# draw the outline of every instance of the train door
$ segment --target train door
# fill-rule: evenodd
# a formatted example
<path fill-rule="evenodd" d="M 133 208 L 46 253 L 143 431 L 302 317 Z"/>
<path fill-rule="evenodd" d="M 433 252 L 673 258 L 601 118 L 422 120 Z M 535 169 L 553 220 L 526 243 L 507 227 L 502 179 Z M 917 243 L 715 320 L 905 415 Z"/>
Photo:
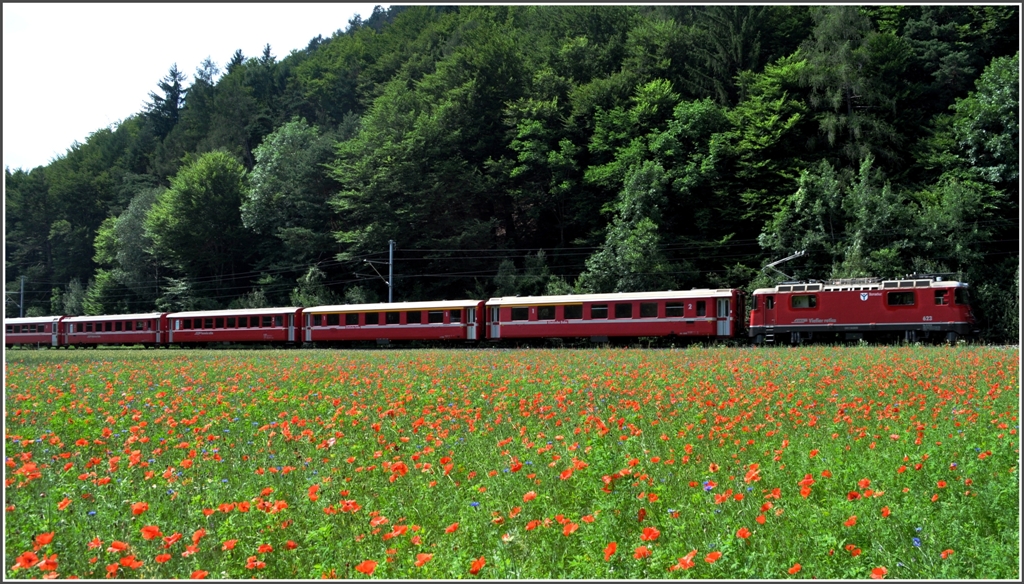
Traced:
<path fill-rule="evenodd" d="M 727 298 L 718 298 L 716 304 L 717 330 L 717 335 L 721 337 L 726 337 L 731 336 L 730 305 L 730 300 Z"/>
<path fill-rule="evenodd" d="M 490 326 L 491 326 L 489 338 L 494 339 L 500 338 L 499 319 L 500 306 L 492 306 L 491 311 Z"/>
<path fill-rule="evenodd" d="M 775 295 L 764 295 L 764 325 L 770 327 L 774 327 L 776 323 Z"/>
<path fill-rule="evenodd" d="M 476 308 L 469 308 L 467 312 L 467 340 L 477 340 L 476 310 Z"/>
<path fill-rule="evenodd" d="M 55 347 L 59 347 L 59 340 L 58 336 L 59 326 L 59 318 L 57 318 L 52 321 L 51 336 L 51 346 Z"/>
<path fill-rule="evenodd" d="M 290 313 L 288 316 L 288 342 L 295 342 L 295 321 L 294 323 L 295 315 Z"/>

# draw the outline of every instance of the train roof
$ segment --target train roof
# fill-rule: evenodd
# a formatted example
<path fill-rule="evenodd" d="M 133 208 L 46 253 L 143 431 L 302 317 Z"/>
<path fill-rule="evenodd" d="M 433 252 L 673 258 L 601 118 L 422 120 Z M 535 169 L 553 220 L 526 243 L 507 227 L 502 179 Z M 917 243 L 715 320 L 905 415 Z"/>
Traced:
<path fill-rule="evenodd" d="M 277 307 L 273 308 L 226 309 L 221 310 L 199 311 L 191 311 L 171 313 L 167 314 L 168 318 L 221 317 L 226 316 L 272 315 L 294 313 L 300 309 L 300 307 Z"/>
<path fill-rule="evenodd" d="M 11 325 L 20 324 L 32 324 L 51 323 L 62 318 L 61 316 L 40 316 L 36 317 L 27 317 L 5 318 L 4 322 Z"/>
<path fill-rule="evenodd" d="M 586 302 L 609 302 L 639 300 L 666 300 L 677 299 L 730 297 L 737 291 L 733 289 L 692 289 L 676 291 L 671 290 L 650 292 L 626 292 L 595 294 L 578 294 L 543 296 L 509 296 L 492 298 L 486 302 L 486 306 L 509 305 L 571 304 Z"/>
<path fill-rule="evenodd" d="M 878 278 L 859 278 L 835 279 L 824 282 L 788 282 L 780 284 L 773 288 L 763 288 L 755 290 L 754 294 L 818 291 L 851 291 L 874 290 L 891 290 L 925 288 L 947 288 L 968 287 L 968 283 L 938 278 L 912 278 L 893 280 L 882 280 Z"/>
<path fill-rule="evenodd" d="M 328 313 L 363 312 L 374 311 L 399 311 L 441 309 L 459 309 L 476 307 L 480 300 L 465 299 L 467 300 L 452 300 L 407 302 L 337 305 L 329 305 L 305 308 L 303 312 L 307 314 Z"/>
<path fill-rule="evenodd" d="M 142 314 L 124 314 L 104 315 L 82 316 L 70 316 L 65 318 L 63 322 L 108 321 L 141 320 L 155 318 L 159 318 L 166 313 L 144 313 Z"/>

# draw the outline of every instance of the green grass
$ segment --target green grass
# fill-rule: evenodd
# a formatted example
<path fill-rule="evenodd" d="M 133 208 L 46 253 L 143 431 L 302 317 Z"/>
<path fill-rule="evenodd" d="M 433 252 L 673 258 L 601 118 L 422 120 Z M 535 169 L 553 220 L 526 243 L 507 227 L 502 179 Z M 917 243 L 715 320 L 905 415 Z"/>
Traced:
<path fill-rule="evenodd" d="M 8 351 L 5 392 L 6 578 L 58 577 L 179 578 L 205 574 L 207 578 L 364 578 L 372 560 L 374 578 L 864 578 L 884 566 L 887 578 L 1019 578 L 1019 350 L 961 347 L 931 347 L 529 351 L 182 351 L 172 350 Z M 28 551 L 40 561 L 56 554 L 56 564 L 14 569 Z M 669 570 L 694 549 L 693 568 Z M 144 526 L 158 527 L 161 537 L 144 540 Z M 645 527 L 659 530 L 656 539 L 642 540 Z M 486 562 L 474 577 L 469 569 L 481 556 Z M 814 481 L 803 495 L 799 483 L 809 474 Z M 50 543 L 34 544 L 38 535 L 53 532 Z M 131 505 L 143 501 L 149 508 L 135 516 Z M 113 541 L 125 542 L 128 549 L 108 551 Z M 641 545 L 651 552 L 641 560 L 633 556 Z M 612 541 L 618 548 L 606 561 L 605 550 Z"/>

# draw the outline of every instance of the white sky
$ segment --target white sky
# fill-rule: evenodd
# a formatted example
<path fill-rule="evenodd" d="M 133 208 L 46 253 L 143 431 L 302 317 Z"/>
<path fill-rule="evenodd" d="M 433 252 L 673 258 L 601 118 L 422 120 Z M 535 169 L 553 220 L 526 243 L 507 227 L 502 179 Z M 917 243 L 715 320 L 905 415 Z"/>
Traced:
<path fill-rule="evenodd" d="M 151 91 L 159 93 L 157 85 L 174 63 L 187 77 L 186 86 L 191 84 L 196 68 L 208 55 L 222 71 L 236 49 L 241 49 L 246 57 L 259 57 L 267 43 L 279 62 L 293 50 L 302 49 L 318 34 L 328 39 L 337 29 L 346 30 L 352 16 L 359 13 L 364 21 L 371 16 L 375 4 L 309 3 L 59 4 L 3 3 L 3 167 L 32 169 L 65 154 L 74 141 L 84 142 L 88 135 L 141 111 Z"/>

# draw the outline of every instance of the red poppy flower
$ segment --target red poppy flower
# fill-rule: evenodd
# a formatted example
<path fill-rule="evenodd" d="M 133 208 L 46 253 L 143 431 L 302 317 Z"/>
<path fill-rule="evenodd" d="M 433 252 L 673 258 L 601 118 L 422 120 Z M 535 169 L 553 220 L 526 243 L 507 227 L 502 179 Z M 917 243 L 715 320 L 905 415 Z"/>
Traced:
<path fill-rule="evenodd" d="M 147 502 L 138 502 L 131 505 L 131 509 L 133 516 L 137 516 L 148 510 L 149 506 Z"/>
<path fill-rule="evenodd" d="M 947 549 L 942 551 L 940 555 L 942 559 L 946 559 L 950 556 L 954 554 L 954 550 L 950 549 Z"/>
<path fill-rule="evenodd" d="M 364 560 L 364 561 L 356 565 L 355 569 L 360 572 L 371 576 L 377 566 L 377 562 L 370 560 Z"/>
<path fill-rule="evenodd" d="M 737 532 L 736 536 L 742 539 L 746 539 L 750 537 L 751 533 L 748 528 L 744 527 L 741 527 Z"/>
<path fill-rule="evenodd" d="M 669 567 L 669 571 L 674 571 L 680 569 L 687 570 L 693 568 L 695 564 L 693 560 L 698 550 L 693 550 L 683 557 L 677 559 L 677 564 Z"/>
<path fill-rule="evenodd" d="M 712 564 L 716 562 L 716 561 L 722 557 L 722 553 L 718 551 L 715 551 L 710 553 L 704 558 L 707 563 Z"/>
<path fill-rule="evenodd" d="M 640 546 L 635 549 L 634 556 L 635 559 L 643 559 L 649 557 L 652 553 L 650 549 L 645 546 Z"/>
<path fill-rule="evenodd" d="M 883 517 L 888 517 L 891 513 L 890 509 L 886 506 L 881 509 L 881 513 Z"/>
<path fill-rule="evenodd" d="M 939 480 L 937 484 L 938 488 L 945 488 L 947 485 L 946 481 L 942 480 Z"/>
<path fill-rule="evenodd" d="M 190 579 L 205 579 L 208 574 L 208 571 L 200 570 L 196 570 L 190 575 Z"/>
<path fill-rule="evenodd" d="M 24 552 L 16 558 L 16 562 L 12 568 L 13 569 L 31 568 L 37 564 L 39 560 L 37 555 L 32 552 Z"/>
<path fill-rule="evenodd" d="M 451 533 L 455 532 L 458 528 L 459 527 L 459 523 L 457 522 L 452 524 L 445 528 L 445 533 Z"/>
<path fill-rule="evenodd" d="M 170 560 L 173 557 L 169 554 L 165 553 L 157 555 L 153 560 L 157 563 L 164 563 Z"/>
<path fill-rule="evenodd" d="M 295 550 L 298 546 L 298 544 L 292 540 L 288 540 L 285 544 L 286 549 L 291 550 Z"/>
<path fill-rule="evenodd" d="M 113 553 L 123 551 L 128 548 L 128 544 L 124 542 L 118 541 L 113 541 L 106 551 Z"/>
<path fill-rule="evenodd" d="M 69 506 L 71 502 L 70 498 L 64 497 L 62 501 L 59 502 L 57 506 L 58 510 L 63 510 Z"/>
<path fill-rule="evenodd" d="M 534 500 L 537 496 L 537 495 L 534 491 L 530 491 L 523 495 L 523 502 L 528 502 Z"/>
<path fill-rule="evenodd" d="M 226 540 L 222 545 L 222 551 L 228 551 L 234 549 L 238 541 L 237 539 Z"/>
<path fill-rule="evenodd" d="M 847 500 L 852 501 L 856 500 L 860 498 L 860 494 L 856 491 L 849 491 L 847 495 Z"/>
<path fill-rule="evenodd" d="M 764 524 L 766 520 L 766 516 L 763 514 L 761 514 L 757 516 L 755 520 L 758 524 L 762 525 Z"/>
<path fill-rule="evenodd" d="M 273 549 L 272 545 L 268 544 L 261 544 L 256 552 L 261 553 L 268 553 L 273 551 Z"/>
<path fill-rule="evenodd" d="M 483 568 L 486 563 L 485 557 L 481 555 L 481 557 L 473 561 L 469 570 L 470 574 L 475 575 Z"/>
<path fill-rule="evenodd" d="M 858 487 L 862 489 L 866 489 L 870 484 L 871 483 L 870 479 L 864 478 L 858 481 Z"/>
<path fill-rule="evenodd" d="M 416 556 L 416 560 L 414 564 L 417 567 L 421 567 L 432 559 L 433 554 L 423 553 L 418 553 Z"/>
<path fill-rule="evenodd" d="M 641 541 L 653 541 L 657 540 L 660 535 L 660 531 L 654 527 L 645 527 L 640 537 Z"/>
<path fill-rule="evenodd" d="M 38 535 L 34 538 L 34 542 L 35 546 L 41 547 L 50 544 L 54 536 L 55 532 L 48 532 L 46 533 L 42 533 Z"/>
<path fill-rule="evenodd" d="M 786 571 L 792 575 L 798 573 L 802 568 L 802 566 L 798 563 L 796 563 Z"/>
<path fill-rule="evenodd" d="M 617 543 L 613 541 L 608 544 L 604 549 L 604 558 L 606 562 L 610 560 L 611 556 L 616 552 L 617 548 Z"/>
<path fill-rule="evenodd" d="M 883 579 L 887 573 L 887 569 L 884 567 L 877 567 L 872 570 L 870 576 L 873 579 Z"/>
<path fill-rule="evenodd" d="M 844 522 L 844 525 L 848 527 L 852 527 L 852 526 L 856 525 L 857 520 L 857 516 L 853 515 L 848 519 Z"/>
<path fill-rule="evenodd" d="M 141 528 L 141 532 L 143 539 L 148 540 L 152 540 L 163 536 L 158 526 L 148 525 Z"/>
<path fill-rule="evenodd" d="M 569 522 L 564 525 L 563 530 L 563 535 L 568 536 L 577 531 L 579 527 L 578 523 Z"/>

